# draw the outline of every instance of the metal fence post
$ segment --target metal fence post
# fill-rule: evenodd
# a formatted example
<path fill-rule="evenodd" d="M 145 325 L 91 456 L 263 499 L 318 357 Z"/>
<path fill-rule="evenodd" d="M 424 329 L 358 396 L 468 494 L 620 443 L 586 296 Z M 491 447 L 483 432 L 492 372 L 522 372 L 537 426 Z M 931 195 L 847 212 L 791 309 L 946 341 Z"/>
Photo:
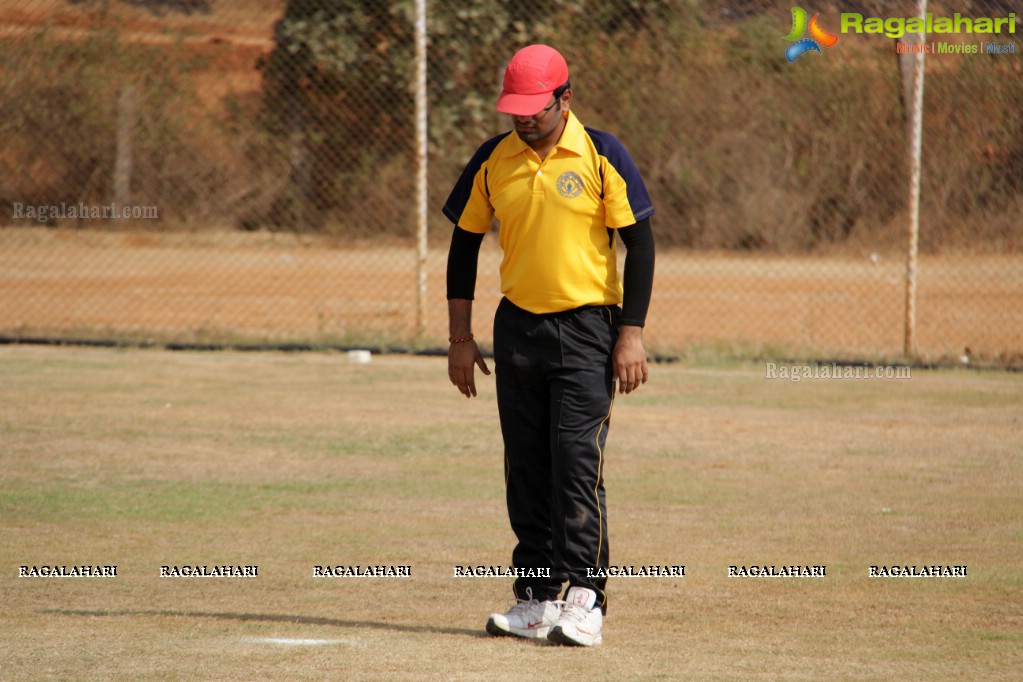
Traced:
<path fill-rule="evenodd" d="M 134 85 L 127 84 L 122 87 L 118 100 L 115 163 L 113 182 L 113 203 L 115 207 L 115 221 L 119 223 L 124 222 L 124 212 L 131 199 L 131 186 L 133 163 L 132 141 L 136 116 L 135 91 Z"/>
<path fill-rule="evenodd" d="M 427 98 L 426 0 L 416 0 L 416 66 L 415 99 L 417 162 L 416 192 L 417 196 L 417 296 L 416 339 L 422 338 L 425 334 L 426 326 L 428 235 L 428 192 L 427 177 L 428 149 Z"/>
<path fill-rule="evenodd" d="M 916 342 L 916 304 L 919 242 L 920 190 L 922 133 L 922 115 L 924 76 L 924 53 L 920 51 L 910 55 L 913 59 L 913 98 L 910 104 L 910 170 L 908 244 L 906 267 L 905 322 L 904 341 L 904 356 L 911 357 L 915 356 Z M 926 18 L 926 0 L 918 0 L 918 16 Z M 922 33 L 915 36 L 919 44 L 923 44 L 927 37 Z"/>

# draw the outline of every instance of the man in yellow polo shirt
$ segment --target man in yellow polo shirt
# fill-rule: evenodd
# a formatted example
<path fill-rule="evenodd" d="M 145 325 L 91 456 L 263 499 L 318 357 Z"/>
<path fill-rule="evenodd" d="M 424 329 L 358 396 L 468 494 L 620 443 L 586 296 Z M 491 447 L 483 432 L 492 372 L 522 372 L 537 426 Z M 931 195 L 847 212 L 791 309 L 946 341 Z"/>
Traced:
<path fill-rule="evenodd" d="M 522 570 L 513 587 L 518 603 L 507 612 L 490 614 L 486 628 L 490 634 L 546 638 L 560 644 L 589 646 L 602 642 L 608 548 L 603 473 L 604 451 L 615 390 L 628 395 L 649 378 L 642 333 L 651 293 L 654 265 L 654 244 L 650 223 L 653 207 L 635 163 L 618 140 L 608 133 L 584 127 L 570 110 L 573 96 L 567 64 L 557 49 L 533 44 L 517 52 L 508 64 L 497 110 L 511 115 L 515 129 L 484 142 L 469 162 L 444 205 L 444 213 L 454 224 L 447 271 L 449 311 L 449 379 L 468 398 L 476 395 L 475 368 L 490 373 L 472 333 L 472 309 L 481 239 L 497 220 L 503 257 L 500 269 L 503 297 L 494 319 L 494 351 L 498 407 L 504 443 L 506 491 L 509 519 L 518 541 L 511 555 L 514 568 Z M 618 274 L 616 234 L 627 248 L 623 277 Z"/>

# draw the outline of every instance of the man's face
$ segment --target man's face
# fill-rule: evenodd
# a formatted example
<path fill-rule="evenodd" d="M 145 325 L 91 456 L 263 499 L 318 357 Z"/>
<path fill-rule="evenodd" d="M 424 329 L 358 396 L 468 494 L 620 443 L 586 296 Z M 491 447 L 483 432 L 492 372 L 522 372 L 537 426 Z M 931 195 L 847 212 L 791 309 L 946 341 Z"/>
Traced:
<path fill-rule="evenodd" d="M 553 133 L 558 126 L 562 118 L 561 113 L 560 99 L 554 99 L 541 111 L 531 116 L 512 116 L 516 132 L 525 143 L 532 144 L 545 138 Z"/>

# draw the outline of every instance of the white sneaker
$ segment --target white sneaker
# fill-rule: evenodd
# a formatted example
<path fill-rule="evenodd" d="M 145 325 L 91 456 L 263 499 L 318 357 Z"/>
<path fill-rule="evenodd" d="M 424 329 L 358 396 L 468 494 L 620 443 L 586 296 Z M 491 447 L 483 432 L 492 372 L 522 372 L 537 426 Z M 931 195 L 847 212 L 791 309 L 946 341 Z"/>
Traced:
<path fill-rule="evenodd" d="M 532 592 L 528 591 L 530 599 L 518 601 L 510 610 L 503 614 L 494 613 L 489 616 L 486 626 L 486 631 L 490 634 L 496 636 L 514 636 L 526 638 L 543 638 L 547 636 L 552 625 L 557 621 L 561 611 L 561 602 L 547 601 L 542 602 L 532 598 Z"/>
<path fill-rule="evenodd" d="M 601 634 L 603 615 L 599 607 L 595 607 L 596 592 L 590 589 L 576 586 L 570 588 L 566 596 L 564 609 L 547 636 L 548 640 L 558 644 L 580 646 L 591 646 L 602 643 Z"/>

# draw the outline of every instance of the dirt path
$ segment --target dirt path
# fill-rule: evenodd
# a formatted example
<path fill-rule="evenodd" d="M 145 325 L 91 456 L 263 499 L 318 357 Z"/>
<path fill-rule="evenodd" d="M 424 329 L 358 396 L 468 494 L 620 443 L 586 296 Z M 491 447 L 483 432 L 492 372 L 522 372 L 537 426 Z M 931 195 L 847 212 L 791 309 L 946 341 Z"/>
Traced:
<path fill-rule="evenodd" d="M 226 232 L 194 234 L 127 233 L 22 228 L 0 230 L 0 333 L 10 336 L 57 335 L 146 338 L 183 341 L 227 340 L 409 343 L 416 334 L 417 304 L 416 250 L 406 245 L 343 245 L 334 239 Z M 654 351 L 676 352 L 689 348 L 778 355 L 809 353 L 818 357 L 893 358 L 902 354 L 905 286 L 898 258 L 868 259 L 803 257 L 760 257 L 666 251 L 660 253 L 646 339 Z M 1019 362 L 1023 348 L 1023 261 L 1000 257 L 926 257 L 921 261 L 917 329 L 920 356 L 928 359 L 957 358 L 968 348 L 973 357 Z M 445 249 L 438 246 L 429 252 L 426 345 L 441 344 L 446 335 Z M 476 307 L 478 337 L 489 344 L 489 319 L 500 297 L 497 273 L 501 256 L 492 240 L 486 240 L 481 258 Z"/>

